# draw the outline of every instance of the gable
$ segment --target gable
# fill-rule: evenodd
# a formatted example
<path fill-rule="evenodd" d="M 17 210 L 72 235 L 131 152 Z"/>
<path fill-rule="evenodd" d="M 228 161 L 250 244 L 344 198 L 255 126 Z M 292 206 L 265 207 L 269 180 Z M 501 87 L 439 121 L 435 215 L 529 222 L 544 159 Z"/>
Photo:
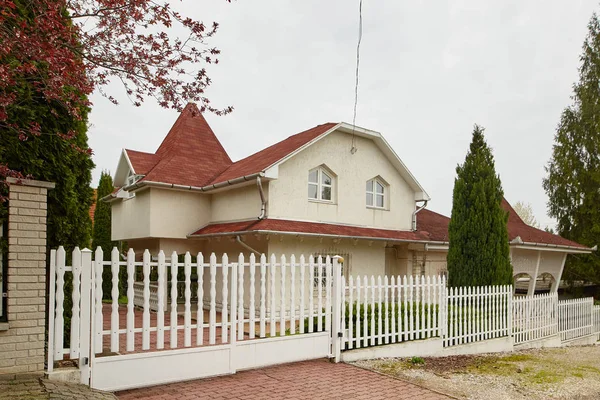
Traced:
<path fill-rule="evenodd" d="M 282 158 L 265 170 L 266 177 L 272 177 L 276 178 L 278 175 L 278 169 L 280 165 L 308 148 L 323 140 L 330 135 L 342 133 L 351 137 L 351 135 L 371 141 L 379 150 L 381 155 L 389 161 L 404 180 L 414 192 L 414 201 L 430 200 L 430 197 L 380 133 L 362 128 L 353 126 L 346 123 L 340 123 L 316 137 L 311 141 L 295 149 Z M 339 152 L 350 151 L 350 146 L 346 148 L 339 148 Z"/>
<path fill-rule="evenodd" d="M 245 181 L 258 175 L 276 179 L 279 165 L 333 132 L 338 132 L 354 135 L 372 140 L 380 149 L 382 153 L 394 166 L 415 193 L 414 200 L 428 200 L 429 196 L 379 133 L 344 123 L 326 123 L 292 136 L 243 159 L 233 163 L 212 130 L 195 105 L 190 103 L 185 108 L 157 150 L 154 154 L 124 149 L 114 181 L 123 185 L 130 173 L 142 176 L 134 186 L 130 185 L 133 189 L 147 185 L 170 185 L 174 187 L 204 191 Z"/>
<path fill-rule="evenodd" d="M 415 208 L 415 192 L 389 159 L 381 151 L 372 139 L 361 137 L 354 137 L 354 144 L 359 150 L 351 154 L 352 136 L 336 129 L 277 165 L 277 178 L 269 181 L 268 215 L 273 218 L 324 222 L 337 224 L 341 223 L 387 229 L 411 230 L 411 215 Z M 377 176 L 386 183 L 384 207 L 377 207 L 367 204 L 366 195 L 366 183 Z M 310 183 L 309 176 L 316 168 L 325 169 L 332 178 L 327 198 L 320 197 L 321 190 L 317 188 L 317 196 L 313 197 L 315 183 Z"/>
<path fill-rule="evenodd" d="M 333 123 L 326 123 L 315 127 L 292 136 L 234 163 L 224 171 L 213 179 L 213 183 L 218 183 L 264 171 L 264 170 L 280 161 L 295 151 L 305 146 L 320 136 L 336 127 L 339 124 Z"/>

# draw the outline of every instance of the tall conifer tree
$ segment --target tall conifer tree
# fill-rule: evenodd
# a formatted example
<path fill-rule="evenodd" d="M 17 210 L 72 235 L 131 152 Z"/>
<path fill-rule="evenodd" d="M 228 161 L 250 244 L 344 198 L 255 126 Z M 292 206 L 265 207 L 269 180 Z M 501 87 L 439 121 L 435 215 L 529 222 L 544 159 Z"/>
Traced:
<path fill-rule="evenodd" d="M 572 104 L 564 109 L 556 133 L 552 156 L 546 168 L 547 176 L 543 181 L 544 189 L 549 197 L 548 214 L 558 220 L 557 230 L 561 236 L 591 247 L 600 244 L 600 63 L 600 21 L 595 13 L 588 23 L 588 35 L 583 46 L 583 52 L 580 57 L 579 80 L 573 87 Z M 600 258 L 596 252 L 590 255 L 572 256 L 568 258 L 563 277 L 568 281 L 579 280 L 600 283 Z"/>
<path fill-rule="evenodd" d="M 495 172 L 494 160 L 491 150 L 485 142 L 483 128 L 475 125 L 469 151 L 463 164 L 458 166 L 453 195 L 453 205 L 449 229 L 450 246 L 447 259 L 450 286 L 473 286 L 499 284 L 510 284 L 512 280 L 512 268 L 509 258 L 509 248 L 507 228 L 507 214 L 501 207 L 503 192 L 499 176 Z"/>
<path fill-rule="evenodd" d="M 114 190 L 112 178 L 107 171 L 102 171 L 97 191 L 96 202 L 96 208 L 94 214 L 93 236 L 92 247 L 95 250 L 99 245 L 105 254 L 109 254 L 114 246 L 116 246 L 116 242 L 111 241 L 111 211 L 110 204 L 102 201 L 102 198 L 111 194 Z"/>
<path fill-rule="evenodd" d="M 103 251 L 105 259 L 108 259 L 114 246 L 117 246 L 117 242 L 111 241 L 111 205 L 101 200 L 104 197 L 112 193 L 114 189 L 112 178 L 107 171 L 102 171 L 97 191 L 96 202 L 96 208 L 94 214 L 92 249 L 95 251 L 96 247 L 101 247 Z M 109 268 L 105 268 L 103 272 L 103 295 L 105 299 L 111 299 L 112 279 L 112 274 Z M 124 269 L 122 269 L 119 278 L 121 284 L 119 288 L 120 294 L 124 294 L 123 283 L 127 281 L 127 277 Z"/>

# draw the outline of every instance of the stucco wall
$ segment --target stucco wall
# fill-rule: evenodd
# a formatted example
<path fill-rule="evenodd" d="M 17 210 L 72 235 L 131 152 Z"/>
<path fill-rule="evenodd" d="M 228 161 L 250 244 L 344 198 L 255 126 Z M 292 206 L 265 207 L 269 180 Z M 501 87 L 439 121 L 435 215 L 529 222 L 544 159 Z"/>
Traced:
<path fill-rule="evenodd" d="M 297 238 L 289 237 L 284 237 L 282 241 L 279 237 L 274 237 L 269 242 L 268 247 L 269 255 L 274 254 L 279 257 L 283 254 L 289 258 L 293 253 L 298 261 L 301 254 L 308 258 L 312 254 L 346 255 L 350 255 L 349 270 L 350 275 L 354 276 L 363 275 L 383 275 L 385 270 L 385 249 L 381 242 L 373 242 L 371 246 L 365 241 L 358 241 L 356 245 L 349 240 L 343 240 L 339 243 L 335 243 L 330 239 L 323 240 L 322 242 L 318 239 L 307 238 L 301 241 Z"/>
<path fill-rule="evenodd" d="M 151 188 L 151 210 L 150 214 L 151 222 L 151 237 L 172 238 L 178 238 L 185 239 L 187 235 L 208 223 L 210 216 L 210 199 L 206 194 L 182 191 L 176 191 Z"/>
<path fill-rule="evenodd" d="M 111 236 L 112 240 L 125 240 L 133 238 L 141 238 L 150 236 L 150 190 L 138 192 L 134 198 L 123 200 L 116 200 L 111 203 L 112 220 L 111 231 Z"/>
<path fill-rule="evenodd" d="M 513 276 L 517 275 L 521 273 L 526 273 L 534 278 L 539 276 L 544 273 L 549 273 L 556 279 L 560 278 L 562 272 L 564 253 L 552 251 L 541 251 L 541 256 L 539 268 L 536 276 L 535 272 L 538 255 L 538 251 L 534 250 L 518 249 L 512 249 Z"/>
<path fill-rule="evenodd" d="M 408 246 L 396 246 L 397 251 L 392 248 L 387 248 L 386 259 L 386 274 L 391 275 L 398 275 L 403 276 L 416 275 L 435 276 L 442 275 L 447 272 L 447 252 L 443 251 L 421 251 L 407 248 Z"/>
<path fill-rule="evenodd" d="M 210 196 L 199 193 L 152 188 L 135 193 L 137 195 L 130 199 L 113 201 L 112 206 L 112 240 L 127 240 L 137 238 L 148 238 L 152 237 L 185 239 L 188 234 L 207 224 L 210 218 Z"/>
<path fill-rule="evenodd" d="M 231 221 L 258 218 L 261 208 L 261 200 L 257 185 L 253 183 L 246 186 L 221 192 L 215 193 L 211 195 L 211 222 Z M 263 189 L 268 199 L 268 185 L 263 182 Z"/>
<path fill-rule="evenodd" d="M 447 252 L 443 251 L 429 251 L 427 252 L 415 252 L 416 257 L 418 262 L 425 262 L 425 276 L 435 276 L 442 275 L 447 272 Z"/>
<path fill-rule="evenodd" d="M 411 218 L 415 205 L 413 191 L 372 140 L 359 137 L 355 137 L 358 150 L 353 156 L 350 152 L 352 136 L 342 133 L 332 133 L 280 165 L 278 179 L 269 183 L 269 217 L 309 220 L 369 226 L 392 229 L 408 230 L 411 226 Z M 338 177 L 334 189 L 333 204 L 308 200 L 308 171 L 323 164 L 324 164 Z M 388 210 L 371 209 L 366 207 L 366 181 L 380 175 L 389 185 Z"/>
<path fill-rule="evenodd" d="M 385 274 L 389 276 L 402 276 L 407 275 L 412 265 L 412 252 L 409 251 L 407 245 L 398 245 L 396 246 L 388 247 L 385 249 L 386 253 L 386 265 Z"/>

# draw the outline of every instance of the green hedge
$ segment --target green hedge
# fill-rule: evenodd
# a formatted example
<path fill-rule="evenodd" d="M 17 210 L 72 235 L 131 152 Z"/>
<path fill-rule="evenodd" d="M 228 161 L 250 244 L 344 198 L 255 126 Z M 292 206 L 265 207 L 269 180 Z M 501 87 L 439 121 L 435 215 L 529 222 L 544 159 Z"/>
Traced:
<path fill-rule="evenodd" d="M 347 302 L 344 307 L 345 329 L 349 329 L 351 319 L 353 326 L 353 338 L 362 336 L 364 329 L 364 323 L 365 305 L 355 303 L 351 305 Z M 412 320 L 414 329 L 418 321 L 419 326 L 429 323 L 431 317 L 433 327 L 433 321 L 437 320 L 439 312 L 439 305 L 432 305 L 413 302 L 412 307 Z M 379 318 L 381 314 L 382 330 L 385 329 L 386 309 L 386 303 L 381 303 L 381 308 L 378 303 L 373 306 L 369 304 L 366 306 L 367 320 L 367 331 L 369 336 L 371 332 L 372 316 L 374 319 L 374 327 L 376 336 L 379 332 Z M 410 311 L 410 304 L 407 309 L 402 302 L 399 309 L 397 303 L 394 303 L 394 323 L 396 332 L 408 330 L 410 327 L 409 315 L 405 321 L 404 316 L 405 310 Z M 387 316 L 391 331 L 392 329 L 392 303 L 387 303 Z M 313 317 L 314 332 L 318 331 L 318 316 Z M 308 332 L 310 318 L 305 318 L 304 323 L 305 332 Z M 370 340 L 364 339 L 360 341 L 361 346 L 366 346 L 370 345 Z M 322 317 L 322 331 L 326 330 L 325 321 L 325 316 Z M 385 344 L 385 340 L 380 344 L 379 338 L 375 338 L 375 345 Z M 357 329 L 357 320 L 360 320 L 360 333 Z M 422 311 L 424 307 L 424 317 L 423 319 Z M 428 310 L 431 308 L 431 316 Z M 405 322 L 409 324 L 405 328 Z"/>

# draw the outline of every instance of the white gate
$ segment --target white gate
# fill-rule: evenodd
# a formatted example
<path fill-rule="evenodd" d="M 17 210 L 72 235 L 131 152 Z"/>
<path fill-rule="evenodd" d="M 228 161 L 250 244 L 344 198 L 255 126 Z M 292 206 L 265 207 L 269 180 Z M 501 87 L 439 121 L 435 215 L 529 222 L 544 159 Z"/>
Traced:
<path fill-rule="evenodd" d="M 75 249 L 68 260 L 63 247 L 51 252 L 48 371 L 52 371 L 54 362 L 69 358 L 77 361 L 81 374 L 81 382 L 97 389 L 112 391 L 233 373 L 240 370 L 309 359 L 340 356 L 338 334 L 341 311 L 339 299 L 341 290 L 341 267 L 337 259 L 289 258 L 261 257 L 257 261 L 253 254 L 247 262 L 241 254 L 235 262 L 230 262 L 226 253 L 219 261 L 213 253 L 206 261 L 202 254 L 178 256 L 174 251 L 168 259 L 162 251 L 154 261 L 147 249 L 139 258 L 132 249 L 122 258 L 115 248 L 107 262 L 99 248 L 92 261 L 92 251 Z M 69 297 L 71 304 L 69 340 L 64 338 L 65 326 L 65 284 L 72 287 Z M 103 272 L 111 277 L 109 297 L 102 290 Z M 151 287 L 156 288 L 151 307 Z M 140 300 L 140 282 L 144 285 Z"/>
<path fill-rule="evenodd" d="M 540 294 L 532 296 L 521 296 L 513 298 L 513 311 L 512 309 L 514 345 L 516 345 L 554 336 L 558 333 L 558 293 L 552 293 Z"/>
<path fill-rule="evenodd" d="M 590 297 L 586 298 L 582 298 L 563 300 L 558 301 L 558 328 L 561 339 L 563 342 L 587 336 L 592 335 L 594 330 L 594 323 L 593 319 L 594 309 L 594 299 Z"/>

